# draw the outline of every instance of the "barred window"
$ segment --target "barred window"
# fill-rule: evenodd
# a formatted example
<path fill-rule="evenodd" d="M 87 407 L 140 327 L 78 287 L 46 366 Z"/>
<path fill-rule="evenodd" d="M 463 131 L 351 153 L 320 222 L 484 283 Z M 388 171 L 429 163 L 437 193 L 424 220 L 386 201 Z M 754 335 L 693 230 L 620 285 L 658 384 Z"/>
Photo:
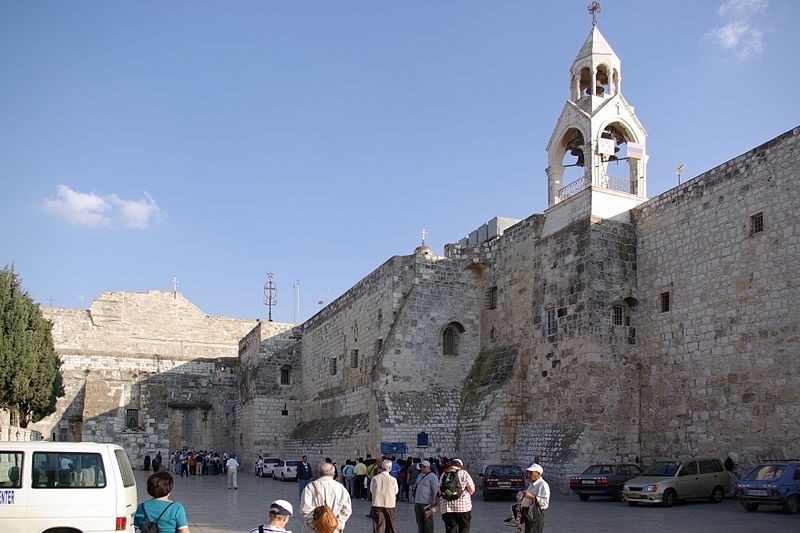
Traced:
<path fill-rule="evenodd" d="M 546 335 L 549 336 L 555 335 L 557 331 L 557 325 L 556 308 L 551 308 L 546 310 Z"/>
<path fill-rule="evenodd" d="M 620 326 L 624 325 L 624 308 L 618 305 L 612 306 L 612 324 L 615 326 Z"/>
<path fill-rule="evenodd" d="M 383 348 L 383 339 L 377 339 L 374 341 L 373 348 L 373 354 L 375 355 L 379 355 Z"/>
<path fill-rule="evenodd" d="M 755 214 L 750 217 L 750 233 L 751 235 L 765 231 L 764 230 L 764 223 L 763 212 L 758 212 L 760 213 Z"/>
<path fill-rule="evenodd" d="M 332 375 L 336 375 L 337 373 L 337 358 L 335 357 L 331 357 L 330 360 L 330 374 Z"/>
<path fill-rule="evenodd" d="M 464 327 L 460 324 L 456 322 L 452 322 L 442 331 L 442 350 L 444 355 L 457 355 L 459 350 L 460 338 L 460 334 L 465 331 Z"/>
<path fill-rule="evenodd" d="M 139 409 L 126 409 L 126 427 L 130 429 L 135 429 L 139 427 Z"/>
<path fill-rule="evenodd" d="M 662 292 L 660 296 L 660 308 L 661 312 L 666 312 L 670 311 L 670 307 L 671 303 L 670 300 L 670 292 Z"/>
<path fill-rule="evenodd" d="M 350 352 L 350 367 L 353 368 L 358 368 L 359 360 L 359 353 L 358 349 L 352 349 Z"/>
<path fill-rule="evenodd" d="M 497 297 L 498 289 L 496 285 L 487 289 L 486 300 L 486 305 L 487 309 L 496 309 L 497 305 Z"/>

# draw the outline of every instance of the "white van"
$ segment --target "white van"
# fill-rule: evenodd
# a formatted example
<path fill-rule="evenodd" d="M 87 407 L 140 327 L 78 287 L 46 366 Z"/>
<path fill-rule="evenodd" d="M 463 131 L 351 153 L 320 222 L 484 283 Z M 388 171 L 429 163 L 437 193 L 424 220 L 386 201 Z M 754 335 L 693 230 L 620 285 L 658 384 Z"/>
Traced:
<path fill-rule="evenodd" d="M 126 453 L 121 447 L 112 444 L 35 441 L 31 442 L 0 441 L 0 533 L 89 533 L 134 532 L 133 519 L 137 505 L 137 491 L 133 472 Z"/>

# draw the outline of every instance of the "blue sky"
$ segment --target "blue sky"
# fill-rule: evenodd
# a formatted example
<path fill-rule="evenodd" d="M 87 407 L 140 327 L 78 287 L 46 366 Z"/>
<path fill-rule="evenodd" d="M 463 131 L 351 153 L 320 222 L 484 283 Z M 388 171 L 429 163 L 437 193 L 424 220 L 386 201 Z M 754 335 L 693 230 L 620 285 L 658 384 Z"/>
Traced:
<path fill-rule="evenodd" d="M 270 270 L 278 290 L 274 321 L 305 320 L 394 255 L 409 255 L 420 242 L 423 227 L 435 254 L 497 215 L 522 219 L 547 208 L 545 148 L 568 94 L 569 68 L 591 28 L 588 1 L 456 0 L 386 2 L 359 0 L 98 2 L 78 1 L 0 2 L 0 163 L 2 226 L 0 233 L 0 267 L 13 263 L 29 295 L 44 305 L 86 309 L 103 291 L 171 290 L 174 276 L 180 292 L 208 315 L 266 319 L 263 288 Z M 622 92 L 648 132 L 648 194 L 652 197 L 677 185 L 676 166 L 685 164 L 684 182 L 800 124 L 797 102 L 800 3 L 793 0 L 604 0 L 597 25 L 622 61 Z"/>

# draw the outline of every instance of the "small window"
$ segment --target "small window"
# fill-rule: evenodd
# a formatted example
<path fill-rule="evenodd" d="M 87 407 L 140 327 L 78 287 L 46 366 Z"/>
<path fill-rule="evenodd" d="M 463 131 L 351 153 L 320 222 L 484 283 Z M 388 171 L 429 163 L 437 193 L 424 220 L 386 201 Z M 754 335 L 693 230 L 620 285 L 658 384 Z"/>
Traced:
<path fill-rule="evenodd" d="M 21 488 L 21 474 L 23 463 L 23 452 L 7 452 L 5 451 L 0 454 L 0 491 L 3 488 Z"/>
<path fill-rule="evenodd" d="M 753 235 L 764 231 L 764 223 L 763 212 L 758 212 L 760 213 L 755 214 L 750 217 L 750 234 Z"/>
<path fill-rule="evenodd" d="M 106 478 L 102 459 L 100 455 L 95 453 L 33 452 L 33 472 L 32 487 L 37 488 L 93 488 L 104 487 Z"/>
<path fill-rule="evenodd" d="M 497 287 L 495 286 L 487 289 L 486 303 L 487 309 L 496 309 L 497 305 Z"/>
<path fill-rule="evenodd" d="M 383 339 L 377 339 L 374 341 L 373 348 L 373 354 L 377 356 L 378 355 L 379 355 L 383 348 Z"/>
<path fill-rule="evenodd" d="M 126 427 L 130 429 L 135 429 L 139 427 L 139 409 L 126 409 Z"/>
<path fill-rule="evenodd" d="M 446 327 L 442 333 L 442 347 L 444 355 L 457 355 L 459 350 L 460 334 L 465 331 L 462 325 L 456 322 L 452 322 Z"/>
<path fill-rule="evenodd" d="M 291 385 L 291 371 L 292 367 L 288 365 L 283 365 L 280 370 L 280 385 Z"/>
<path fill-rule="evenodd" d="M 358 368 L 359 360 L 359 356 L 358 349 L 352 349 L 350 352 L 350 367 L 353 368 Z"/>
<path fill-rule="evenodd" d="M 330 375 L 336 375 L 337 373 L 337 359 L 336 357 L 332 357 L 331 359 L 330 357 Z"/>
<path fill-rule="evenodd" d="M 670 304 L 671 306 L 670 297 L 670 292 L 663 292 L 660 296 L 660 308 L 661 312 L 666 312 L 670 311 Z"/>
<path fill-rule="evenodd" d="M 555 335 L 557 331 L 557 325 L 556 308 L 551 308 L 546 311 L 546 335 L 549 336 Z"/>
<path fill-rule="evenodd" d="M 612 307 L 612 322 L 614 326 L 620 326 L 624 325 L 624 310 L 623 306 L 616 305 Z"/>

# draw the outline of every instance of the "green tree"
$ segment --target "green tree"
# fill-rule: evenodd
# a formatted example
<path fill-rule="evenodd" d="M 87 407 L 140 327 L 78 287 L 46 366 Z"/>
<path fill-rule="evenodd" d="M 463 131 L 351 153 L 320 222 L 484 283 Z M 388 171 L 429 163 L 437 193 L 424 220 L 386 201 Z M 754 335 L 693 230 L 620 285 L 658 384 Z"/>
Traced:
<path fill-rule="evenodd" d="M 60 370 L 61 362 L 54 350 L 51 330 L 52 324 L 43 317 L 40 308 L 21 288 L 21 281 L 12 268 L 7 266 L 0 273 L 0 408 L 8 409 L 17 419 L 20 426 L 25 428 L 29 422 L 36 422 L 55 411 L 57 398 L 64 395 Z"/>

